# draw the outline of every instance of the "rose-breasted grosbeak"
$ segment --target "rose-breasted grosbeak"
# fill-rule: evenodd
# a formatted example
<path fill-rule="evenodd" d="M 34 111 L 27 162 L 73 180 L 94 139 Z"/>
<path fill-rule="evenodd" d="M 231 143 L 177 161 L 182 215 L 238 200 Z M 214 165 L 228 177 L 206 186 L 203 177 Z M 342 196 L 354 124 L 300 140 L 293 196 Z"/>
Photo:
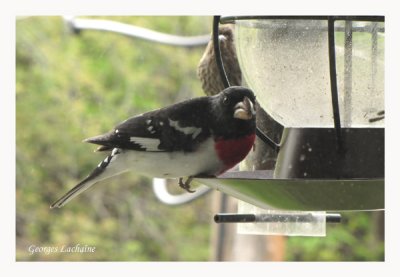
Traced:
<path fill-rule="evenodd" d="M 52 204 L 51 208 L 63 206 L 73 198 L 94 184 L 105 179 L 130 170 L 152 177 L 169 178 L 180 178 L 179 185 L 191 193 L 189 184 L 192 177 L 197 176 L 216 176 L 231 168 L 244 159 L 254 144 L 255 136 L 255 97 L 252 91 L 244 87 L 234 86 L 226 89 L 214 96 L 208 96 L 196 98 L 178 103 L 167 107 L 142 114 L 126 120 L 114 128 L 111 132 L 84 140 L 88 142 L 101 145 L 97 151 L 112 151 L 93 171 L 93 172 L 58 200 Z M 190 177 L 184 184 L 182 177 Z"/>
<path fill-rule="evenodd" d="M 209 96 L 217 94 L 224 89 L 224 84 L 222 81 L 216 62 L 213 40 L 211 39 L 206 48 L 199 62 L 197 70 L 197 74 L 201 82 L 203 91 Z M 224 25 L 219 27 L 219 39 L 222 59 L 228 79 L 231 85 L 236 86 L 240 86 L 242 82 L 242 76 L 241 71 L 237 57 L 234 42 L 232 25 Z"/>

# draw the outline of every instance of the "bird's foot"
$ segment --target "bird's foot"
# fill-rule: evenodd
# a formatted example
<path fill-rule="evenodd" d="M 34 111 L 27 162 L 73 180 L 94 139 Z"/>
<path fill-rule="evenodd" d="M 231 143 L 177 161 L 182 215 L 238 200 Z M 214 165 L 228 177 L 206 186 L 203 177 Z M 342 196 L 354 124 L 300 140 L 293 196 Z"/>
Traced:
<path fill-rule="evenodd" d="M 194 193 L 195 191 L 196 190 L 191 190 L 190 188 L 190 184 L 193 178 L 194 177 L 187 177 L 189 178 L 185 181 L 187 182 L 183 182 L 183 178 L 179 178 L 179 186 L 185 190 L 190 193 Z"/>

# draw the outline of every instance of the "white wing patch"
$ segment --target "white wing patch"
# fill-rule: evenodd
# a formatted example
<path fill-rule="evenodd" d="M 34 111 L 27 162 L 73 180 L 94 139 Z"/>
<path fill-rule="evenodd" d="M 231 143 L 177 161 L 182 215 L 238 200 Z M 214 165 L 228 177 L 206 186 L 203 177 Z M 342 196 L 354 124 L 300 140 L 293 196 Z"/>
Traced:
<path fill-rule="evenodd" d="M 174 121 L 170 119 L 169 118 L 169 123 L 171 127 L 172 127 L 178 131 L 179 131 L 185 134 L 186 135 L 192 135 L 193 140 L 194 139 L 200 134 L 202 130 L 201 128 L 193 127 L 180 127 L 178 121 Z"/>
<path fill-rule="evenodd" d="M 130 141 L 133 143 L 137 144 L 144 148 L 148 151 L 163 151 L 159 149 L 158 148 L 159 145 L 161 140 L 153 138 L 135 137 L 130 137 Z"/>

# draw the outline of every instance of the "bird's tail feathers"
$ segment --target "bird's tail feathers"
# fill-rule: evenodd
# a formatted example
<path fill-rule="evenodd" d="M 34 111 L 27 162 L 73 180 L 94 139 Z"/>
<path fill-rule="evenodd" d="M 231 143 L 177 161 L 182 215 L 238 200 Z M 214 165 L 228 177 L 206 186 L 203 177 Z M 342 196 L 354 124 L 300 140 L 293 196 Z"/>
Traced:
<path fill-rule="evenodd" d="M 120 154 L 120 149 L 115 148 L 110 155 L 109 155 L 101 162 L 99 164 L 86 178 L 74 187 L 63 196 L 52 204 L 51 204 L 50 208 L 60 208 L 77 196 L 83 192 L 96 183 L 100 181 L 118 174 L 122 171 L 116 171 L 116 167 L 110 167 L 110 163 L 117 159 L 116 155 Z"/>
<path fill-rule="evenodd" d="M 51 203 L 50 209 L 56 208 L 60 208 L 62 207 L 78 195 L 83 192 L 90 187 L 95 184 L 98 180 L 93 179 L 89 180 L 90 175 L 82 181 L 69 191 L 63 196 L 52 204 Z"/>

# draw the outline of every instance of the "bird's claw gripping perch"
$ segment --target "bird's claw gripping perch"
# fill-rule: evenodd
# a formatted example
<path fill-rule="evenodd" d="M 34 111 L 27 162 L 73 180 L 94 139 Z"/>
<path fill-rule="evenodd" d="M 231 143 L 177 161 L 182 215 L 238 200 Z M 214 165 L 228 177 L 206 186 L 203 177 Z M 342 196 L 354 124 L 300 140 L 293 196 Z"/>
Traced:
<path fill-rule="evenodd" d="M 190 193 L 194 193 L 195 191 L 196 190 L 191 190 L 190 188 L 190 184 L 193 179 L 193 177 L 189 177 L 186 181 L 187 182 L 183 182 L 183 178 L 179 178 L 179 186 L 185 190 Z"/>

